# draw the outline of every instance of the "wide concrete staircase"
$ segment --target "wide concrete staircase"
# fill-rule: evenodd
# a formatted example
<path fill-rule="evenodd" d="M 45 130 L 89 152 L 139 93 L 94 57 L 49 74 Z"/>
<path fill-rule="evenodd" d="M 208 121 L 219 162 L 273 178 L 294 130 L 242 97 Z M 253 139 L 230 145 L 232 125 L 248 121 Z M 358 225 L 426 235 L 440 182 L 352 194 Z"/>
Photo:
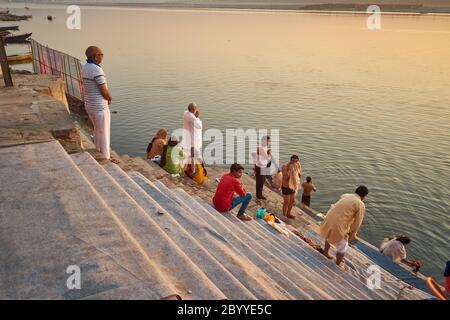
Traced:
<path fill-rule="evenodd" d="M 168 299 L 172 298 L 193 299 L 430 299 L 430 295 L 409 287 L 383 270 L 382 289 L 370 290 L 366 284 L 368 267 L 372 262 L 355 250 L 351 250 L 348 258 L 349 272 L 344 271 L 292 233 L 287 238 L 262 221 L 241 222 L 232 214 L 221 214 L 199 197 L 180 188 L 170 188 L 160 181 L 152 182 L 137 171 L 126 172 L 113 163 L 100 164 L 87 152 L 68 155 L 57 141 L 0 148 L 0 175 L 2 179 L 0 198 L 0 299 Z M 81 289 L 68 289 L 67 282 L 71 274 L 67 273 L 68 266 L 79 266 L 81 273 Z M 304 233 L 318 241 L 322 241 L 317 234 L 305 228 Z"/>

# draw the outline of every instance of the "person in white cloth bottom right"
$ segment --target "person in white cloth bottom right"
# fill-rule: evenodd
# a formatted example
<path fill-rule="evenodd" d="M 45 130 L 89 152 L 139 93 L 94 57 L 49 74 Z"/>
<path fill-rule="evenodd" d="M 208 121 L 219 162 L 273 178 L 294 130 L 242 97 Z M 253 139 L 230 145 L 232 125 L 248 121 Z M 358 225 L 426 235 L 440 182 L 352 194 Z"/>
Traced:
<path fill-rule="evenodd" d="M 103 60 L 104 55 L 101 49 L 95 46 L 89 46 L 86 50 L 87 61 L 82 70 L 84 97 L 85 109 L 94 126 L 94 143 L 98 151 L 102 154 L 105 159 L 110 159 L 110 134 L 111 120 L 109 106 L 112 101 L 112 95 L 108 89 L 105 75 L 100 65 Z"/>
<path fill-rule="evenodd" d="M 384 240 L 380 247 L 379 251 L 385 255 L 391 258 L 396 263 L 402 262 L 415 267 L 414 262 L 406 260 L 407 256 L 405 246 L 411 242 L 410 238 L 406 236 L 402 235 L 397 235 L 399 236 L 390 237 Z"/>

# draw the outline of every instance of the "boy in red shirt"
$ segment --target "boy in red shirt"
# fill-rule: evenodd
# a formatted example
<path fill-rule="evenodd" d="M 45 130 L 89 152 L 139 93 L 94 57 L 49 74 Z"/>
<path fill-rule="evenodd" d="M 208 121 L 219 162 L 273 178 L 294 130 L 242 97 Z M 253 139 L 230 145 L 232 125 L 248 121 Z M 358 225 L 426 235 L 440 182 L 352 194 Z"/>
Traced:
<path fill-rule="evenodd" d="M 231 210 L 241 204 L 242 204 L 238 212 L 237 216 L 240 220 L 247 221 L 252 220 L 251 216 L 246 215 L 245 211 L 252 198 L 251 192 L 246 192 L 240 180 L 242 176 L 244 168 L 239 164 L 236 163 L 231 166 L 229 173 L 223 175 L 219 183 L 215 194 L 213 198 L 213 206 L 220 212 L 226 212 Z M 234 196 L 236 192 L 238 196 Z"/>

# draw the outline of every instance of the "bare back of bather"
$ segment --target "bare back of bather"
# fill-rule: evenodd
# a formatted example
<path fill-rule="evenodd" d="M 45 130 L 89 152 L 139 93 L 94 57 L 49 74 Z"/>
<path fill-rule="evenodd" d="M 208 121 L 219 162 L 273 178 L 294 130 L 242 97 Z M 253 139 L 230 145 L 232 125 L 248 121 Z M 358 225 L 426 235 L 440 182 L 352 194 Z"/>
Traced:
<path fill-rule="evenodd" d="M 302 186 L 303 188 L 303 195 L 307 196 L 311 196 L 312 193 L 316 191 L 316 189 L 313 183 L 311 182 L 309 183 L 305 181 Z"/>

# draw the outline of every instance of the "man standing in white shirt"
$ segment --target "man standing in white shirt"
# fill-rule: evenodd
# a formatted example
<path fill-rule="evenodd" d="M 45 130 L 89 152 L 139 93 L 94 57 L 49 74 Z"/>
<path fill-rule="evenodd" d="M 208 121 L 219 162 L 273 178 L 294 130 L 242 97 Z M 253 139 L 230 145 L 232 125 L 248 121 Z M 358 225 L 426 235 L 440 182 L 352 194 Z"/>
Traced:
<path fill-rule="evenodd" d="M 184 112 L 183 121 L 183 134 L 182 147 L 190 157 L 195 164 L 197 158 L 202 157 L 202 122 L 199 116 L 199 111 L 197 105 L 194 103 L 190 103 L 187 110 Z"/>
<path fill-rule="evenodd" d="M 269 175 L 272 155 L 271 154 L 271 150 L 269 147 L 270 137 L 266 135 L 261 140 L 261 145 L 257 149 L 255 165 L 256 190 L 256 195 L 257 199 L 266 200 L 266 199 L 263 195 L 263 189 L 266 178 L 266 175 Z"/>
<path fill-rule="evenodd" d="M 102 153 L 103 157 L 106 159 L 110 159 L 110 130 L 111 122 L 109 106 L 112 101 L 112 96 L 109 90 L 108 90 L 106 78 L 100 64 L 103 60 L 104 55 L 101 49 L 95 46 L 91 46 L 86 49 L 87 63 L 82 67 L 82 71 L 84 98 L 85 108 L 94 126 L 94 142 L 97 150 Z"/>

